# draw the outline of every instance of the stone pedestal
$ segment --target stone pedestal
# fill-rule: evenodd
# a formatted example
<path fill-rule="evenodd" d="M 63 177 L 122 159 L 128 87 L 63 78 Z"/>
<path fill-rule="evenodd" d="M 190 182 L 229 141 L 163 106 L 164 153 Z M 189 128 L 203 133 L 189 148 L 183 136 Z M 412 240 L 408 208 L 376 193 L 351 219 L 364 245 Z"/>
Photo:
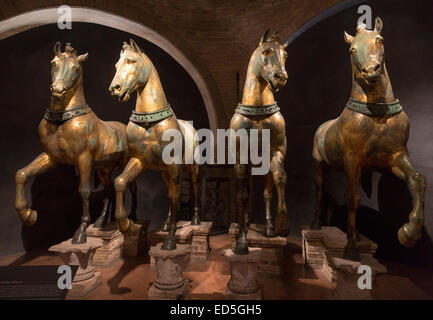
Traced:
<path fill-rule="evenodd" d="M 78 265 L 78 269 L 72 282 L 72 288 L 68 294 L 68 298 L 82 299 L 87 297 L 97 289 L 102 282 L 102 277 L 100 272 L 95 271 L 93 263 L 93 258 L 97 249 L 103 247 L 103 240 L 96 238 L 89 237 L 86 243 L 82 244 L 72 244 L 70 239 L 49 248 L 49 251 L 56 252 L 61 258 L 66 265 Z"/>
<path fill-rule="evenodd" d="M 378 262 L 373 256 L 377 248 L 377 244 L 360 234 L 360 240 L 357 244 L 360 251 L 361 261 L 357 262 L 343 259 L 344 248 L 347 242 L 346 234 L 336 227 L 323 227 L 319 230 L 313 230 L 306 228 L 302 229 L 303 252 L 304 263 L 311 267 L 316 272 L 320 272 L 325 279 L 336 284 L 335 296 L 339 299 L 371 299 L 370 290 L 366 289 L 363 290 L 358 287 L 358 280 L 365 272 L 358 273 L 358 269 L 362 264 L 371 268 L 372 282 L 377 274 L 386 273 L 387 271 L 386 267 Z"/>
<path fill-rule="evenodd" d="M 176 240 L 178 244 L 192 244 L 193 235 L 194 233 L 194 229 L 192 225 L 191 227 L 190 221 L 178 221 L 177 224 L 177 228 L 175 236 L 176 236 Z M 161 230 L 156 230 L 158 231 L 153 232 L 149 235 L 149 239 L 151 244 L 151 246 L 155 246 L 159 243 L 164 241 L 168 233 Z M 150 255 L 150 266 L 153 271 L 156 265 L 155 259 Z"/>
<path fill-rule="evenodd" d="M 265 225 L 250 224 L 247 236 L 247 239 L 249 244 L 249 248 L 262 248 L 262 252 L 259 265 L 259 273 L 268 275 L 279 276 L 283 274 L 285 269 L 285 252 L 287 248 L 287 238 L 281 237 L 277 237 L 269 238 L 264 235 Z M 239 234 L 239 227 L 237 223 L 232 223 L 230 226 L 229 233 L 232 239 L 232 248 L 234 248 Z"/>
<path fill-rule="evenodd" d="M 250 246 L 248 255 L 238 255 L 233 252 L 233 249 L 227 249 L 222 251 L 221 254 L 226 257 L 230 264 L 231 273 L 231 277 L 227 285 L 225 297 L 229 300 L 261 300 L 262 298 L 260 289 L 257 284 L 257 276 L 263 248 L 251 248 Z"/>
<path fill-rule="evenodd" d="M 122 251 L 122 247 L 124 243 L 124 238 L 122 234 L 118 229 L 117 222 L 112 222 L 101 228 L 94 228 L 93 224 L 90 225 L 86 231 L 88 238 L 90 237 L 97 238 L 102 240 L 102 247 L 98 248 L 95 253 L 93 259 L 94 265 L 99 266 L 105 266 L 109 265 L 118 260 L 121 256 Z"/>
<path fill-rule="evenodd" d="M 158 243 L 158 244 L 150 248 L 149 255 L 155 260 L 157 273 L 155 281 L 148 292 L 148 298 L 151 300 L 175 300 L 184 299 L 187 295 L 189 287 L 189 281 L 183 277 L 183 272 L 190 262 L 192 249 L 191 245 L 185 244 L 177 244 L 176 250 L 162 250 L 161 247 L 162 243 Z"/>
<path fill-rule="evenodd" d="M 136 257 L 141 255 L 146 252 L 147 246 L 148 246 L 147 235 L 148 228 L 150 224 L 150 220 L 139 220 L 134 223 L 134 229 L 132 233 L 124 235 L 124 243 L 122 253 L 122 257 Z"/>

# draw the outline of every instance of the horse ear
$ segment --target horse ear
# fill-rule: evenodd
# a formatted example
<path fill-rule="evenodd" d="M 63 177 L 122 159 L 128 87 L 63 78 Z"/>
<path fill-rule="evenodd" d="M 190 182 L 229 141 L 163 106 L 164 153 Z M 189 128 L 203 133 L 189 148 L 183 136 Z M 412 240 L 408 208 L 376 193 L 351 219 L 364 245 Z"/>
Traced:
<path fill-rule="evenodd" d="M 133 48 L 135 52 L 140 53 L 141 53 L 141 51 L 137 44 L 133 41 L 135 40 L 130 39 L 130 44 L 132 48 Z"/>
<path fill-rule="evenodd" d="M 259 45 L 261 45 L 265 42 L 266 42 L 267 39 L 270 32 L 270 29 L 267 29 L 261 39 Z"/>
<path fill-rule="evenodd" d="M 381 19 L 379 18 L 381 17 L 376 17 L 375 22 L 375 26 L 374 31 L 378 32 L 380 34 L 382 30 L 383 26 L 383 23 Z"/>
<path fill-rule="evenodd" d="M 350 35 L 345 31 L 344 34 L 344 38 L 347 43 L 351 44 L 354 38 L 354 37 Z"/>
<path fill-rule="evenodd" d="M 54 45 L 53 49 L 56 56 L 60 57 L 60 42 L 56 42 Z"/>
<path fill-rule="evenodd" d="M 288 40 L 282 45 L 283 49 L 287 49 L 289 42 L 288 44 Z"/>
<path fill-rule="evenodd" d="M 79 55 L 77 58 L 80 63 L 81 63 L 87 60 L 88 56 L 88 53 L 84 53 L 86 54 Z"/>

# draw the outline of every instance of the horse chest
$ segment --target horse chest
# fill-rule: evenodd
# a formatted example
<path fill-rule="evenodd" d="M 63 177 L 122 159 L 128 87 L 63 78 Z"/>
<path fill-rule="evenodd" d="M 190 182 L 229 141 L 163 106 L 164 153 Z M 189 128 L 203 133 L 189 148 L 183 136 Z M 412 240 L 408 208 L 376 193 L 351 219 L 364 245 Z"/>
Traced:
<path fill-rule="evenodd" d="M 151 168 L 155 168 L 159 167 L 163 165 L 162 158 L 163 143 L 164 145 L 168 142 L 162 142 L 161 135 L 157 128 L 153 127 L 146 127 L 135 124 L 130 122 L 127 127 L 127 133 L 128 147 L 130 151 L 131 156 L 139 158 L 146 166 Z"/>

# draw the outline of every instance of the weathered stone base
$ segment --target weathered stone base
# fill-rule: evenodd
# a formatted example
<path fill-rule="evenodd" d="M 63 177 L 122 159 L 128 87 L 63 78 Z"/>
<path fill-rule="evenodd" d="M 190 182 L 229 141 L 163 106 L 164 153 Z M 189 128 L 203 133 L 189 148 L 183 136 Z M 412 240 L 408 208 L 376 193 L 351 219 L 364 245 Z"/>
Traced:
<path fill-rule="evenodd" d="M 66 265 L 75 265 L 79 266 L 72 282 L 72 288 L 68 294 L 68 298 L 70 296 L 75 299 L 83 299 L 95 291 L 98 286 L 102 283 L 100 272 L 95 272 L 93 262 L 93 258 L 97 249 L 102 247 L 103 242 L 100 238 L 88 237 L 86 243 L 80 244 L 72 244 L 70 239 L 49 248 L 49 251 L 57 253 Z"/>
<path fill-rule="evenodd" d="M 102 275 L 100 272 L 96 271 L 93 277 L 89 279 L 83 281 L 77 282 L 73 282 L 72 284 L 72 288 L 68 293 L 67 298 L 70 299 L 82 299 L 87 297 L 91 295 L 102 283 Z"/>
<path fill-rule="evenodd" d="M 186 299 L 188 293 L 189 287 L 189 280 L 185 279 L 184 283 L 181 287 L 174 289 L 169 290 L 159 289 L 154 283 L 148 291 L 148 299 L 151 300 L 182 300 Z"/>
<path fill-rule="evenodd" d="M 124 235 L 124 241 L 122 253 L 122 257 L 135 257 L 139 256 L 143 254 L 147 251 L 148 247 L 148 243 L 147 236 L 148 228 L 150 224 L 150 220 L 138 220 L 134 225 L 134 230 L 131 234 Z"/>
<path fill-rule="evenodd" d="M 252 300 L 261 299 L 261 292 L 257 283 L 257 278 L 258 270 L 262 248 L 249 248 L 249 253 L 244 255 L 238 255 L 233 252 L 233 249 L 227 249 L 222 251 L 221 254 L 226 257 L 230 264 L 231 273 L 231 277 L 227 285 L 226 294 L 226 299 L 241 300 L 239 299 Z"/>
<path fill-rule="evenodd" d="M 161 249 L 162 243 L 158 243 L 157 245 L 151 247 L 148 254 L 155 259 L 157 273 L 155 281 L 148 292 L 149 299 L 183 299 L 186 297 L 189 286 L 189 281 L 183 277 L 183 272 L 189 264 L 191 260 L 191 254 L 192 246 L 187 244 L 177 244 L 176 250 L 165 250 Z"/>
<path fill-rule="evenodd" d="M 212 221 L 201 221 L 201 224 L 197 226 L 191 225 L 190 227 L 193 228 L 192 246 L 191 261 L 201 263 L 206 263 L 210 253 L 210 247 L 209 234 L 212 228 Z M 190 222 L 188 221 L 179 221 L 179 223 L 185 227 L 189 227 Z"/>
<path fill-rule="evenodd" d="M 102 247 L 98 248 L 95 253 L 93 259 L 94 265 L 99 266 L 106 266 L 118 261 L 121 256 L 122 248 L 124 242 L 124 238 L 122 234 L 118 229 L 117 222 L 112 222 L 101 228 L 94 228 L 93 223 L 89 226 L 86 232 L 88 237 L 100 238 L 103 242 Z"/>
<path fill-rule="evenodd" d="M 261 289 L 258 289 L 256 292 L 252 293 L 248 293 L 246 294 L 233 292 L 228 286 L 226 289 L 225 295 L 225 299 L 228 300 L 262 300 L 262 296 Z"/>
<path fill-rule="evenodd" d="M 347 242 L 346 234 L 336 227 L 323 227 L 319 230 L 311 230 L 306 228 L 302 230 L 303 242 L 303 255 L 304 263 L 310 267 L 328 281 L 336 284 L 335 295 L 336 299 L 371 299 L 370 290 L 366 289 L 360 289 L 358 286 L 358 280 L 365 272 L 358 274 L 358 269 L 362 264 L 371 268 L 372 283 L 377 274 L 386 273 L 387 271 L 386 267 L 379 263 L 373 256 L 377 248 L 377 244 L 364 236 L 360 235 L 360 242 L 357 243 L 360 253 L 361 261 L 352 261 L 343 259 L 344 248 Z"/>
<path fill-rule="evenodd" d="M 258 270 L 259 274 L 278 276 L 282 275 L 286 270 L 284 257 L 287 249 L 287 238 L 281 237 L 277 237 L 269 238 L 264 235 L 265 225 L 250 224 L 247 236 L 247 238 L 250 248 L 262 248 L 262 252 Z M 230 226 L 229 233 L 232 238 L 232 248 L 234 248 L 239 234 L 239 227 L 237 223 L 232 223 Z"/>

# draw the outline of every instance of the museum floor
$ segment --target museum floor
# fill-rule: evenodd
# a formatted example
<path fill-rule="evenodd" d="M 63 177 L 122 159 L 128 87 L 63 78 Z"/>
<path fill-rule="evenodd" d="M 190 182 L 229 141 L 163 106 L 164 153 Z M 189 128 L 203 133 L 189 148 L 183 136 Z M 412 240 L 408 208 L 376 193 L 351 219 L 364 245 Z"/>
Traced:
<path fill-rule="evenodd" d="M 321 275 L 307 269 L 302 263 L 302 254 L 300 248 L 292 243 L 287 257 L 290 268 L 283 277 L 260 276 L 258 280 L 264 299 L 334 299 L 333 286 L 321 279 Z M 150 269 L 148 256 L 118 261 L 109 267 L 98 267 L 98 270 L 102 271 L 103 283 L 88 299 L 147 299 L 147 292 L 155 278 L 156 272 Z M 191 280 L 191 287 L 189 293 L 189 299 L 224 299 L 224 294 L 230 271 L 228 263 L 220 253 L 222 249 L 229 248 L 231 239 L 228 234 L 211 236 L 211 254 L 207 264 L 191 264 L 185 272 L 185 277 Z M 378 276 L 373 284 L 372 295 L 373 299 L 433 299 L 433 272 L 423 269 L 416 269 L 395 263 L 384 263 L 388 269 L 388 274 Z M 30 252 L 23 255 L 17 255 L 0 258 L 0 265 L 55 265 L 62 264 L 60 258 L 46 252 Z"/>

